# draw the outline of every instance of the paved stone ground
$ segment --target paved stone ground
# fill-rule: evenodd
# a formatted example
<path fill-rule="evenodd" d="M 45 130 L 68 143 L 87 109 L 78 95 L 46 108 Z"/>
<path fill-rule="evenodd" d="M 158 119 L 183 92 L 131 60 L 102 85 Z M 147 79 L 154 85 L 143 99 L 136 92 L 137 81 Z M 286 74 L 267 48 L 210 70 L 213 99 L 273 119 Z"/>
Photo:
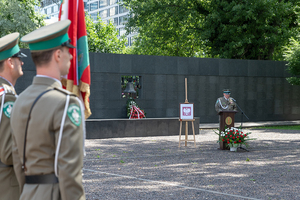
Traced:
<path fill-rule="evenodd" d="M 183 141 L 178 149 L 178 136 L 148 137 L 101 139 L 86 140 L 86 149 L 87 155 L 84 160 L 83 179 L 87 199 L 95 200 L 106 199 L 125 199 L 198 199 L 221 200 L 253 199 L 292 200 L 300 199 L 300 163 L 299 159 L 300 147 L 300 132 L 284 130 L 243 130 L 253 132 L 249 137 L 258 139 L 250 142 L 249 153 L 240 149 L 236 152 L 218 150 L 217 136 L 212 129 L 200 130 L 200 134 L 196 135 L 197 145 L 195 149 L 192 141 L 185 146 Z"/>

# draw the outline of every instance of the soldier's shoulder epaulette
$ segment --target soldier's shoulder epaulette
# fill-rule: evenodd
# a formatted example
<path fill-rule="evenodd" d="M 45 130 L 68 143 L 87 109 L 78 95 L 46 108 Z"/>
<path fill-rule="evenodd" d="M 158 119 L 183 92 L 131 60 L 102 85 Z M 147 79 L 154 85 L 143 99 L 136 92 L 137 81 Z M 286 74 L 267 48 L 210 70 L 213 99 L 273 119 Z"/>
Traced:
<path fill-rule="evenodd" d="M 3 82 L 0 86 L 0 96 L 4 94 L 5 93 L 12 93 L 10 94 L 16 95 L 15 91 L 13 87 L 4 83 Z"/>
<path fill-rule="evenodd" d="M 76 95 L 75 94 L 64 89 L 59 87 L 57 87 L 53 88 L 57 91 L 58 91 L 66 95 L 68 95 L 76 97 Z"/>

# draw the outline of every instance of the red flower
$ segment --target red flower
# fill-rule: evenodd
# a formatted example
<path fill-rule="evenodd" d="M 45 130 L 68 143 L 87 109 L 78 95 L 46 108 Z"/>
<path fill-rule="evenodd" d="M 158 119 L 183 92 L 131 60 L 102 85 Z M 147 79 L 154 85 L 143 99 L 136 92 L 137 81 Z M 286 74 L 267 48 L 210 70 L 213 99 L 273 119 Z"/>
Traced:
<path fill-rule="evenodd" d="M 227 134 L 225 137 L 227 138 Z"/>
<path fill-rule="evenodd" d="M 234 143 L 237 143 L 235 140 Z"/>
<path fill-rule="evenodd" d="M 235 139 L 235 137 L 231 138 L 234 139 Z"/>
<path fill-rule="evenodd" d="M 239 136 L 236 137 L 239 138 Z"/>
<path fill-rule="evenodd" d="M 243 138 L 243 135 L 239 136 L 242 138 Z"/>
<path fill-rule="evenodd" d="M 226 139 L 222 139 L 223 143 L 225 140 Z"/>
<path fill-rule="evenodd" d="M 239 133 L 236 134 L 239 135 Z"/>
<path fill-rule="evenodd" d="M 232 137 L 232 135 L 229 136 Z"/>
<path fill-rule="evenodd" d="M 238 130 L 235 131 L 238 132 Z"/>
<path fill-rule="evenodd" d="M 241 140 L 238 141 L 241 142 Z"/>
<path fill-rule="evenodd" d="M 240 133 L 243 134 L 243 132 Z"/>
<path fill-rule="evenodd" d="M 227 141 L 231 140 L 229 139 L 228 137 Z"/>
<path fill-rule="evenodd" d="M 230 144 L 229 140 L 227 143 Z"/>
<path fill-rule="evenodd" d="M 248 135 L 244 134 L 245 137 Z"/>

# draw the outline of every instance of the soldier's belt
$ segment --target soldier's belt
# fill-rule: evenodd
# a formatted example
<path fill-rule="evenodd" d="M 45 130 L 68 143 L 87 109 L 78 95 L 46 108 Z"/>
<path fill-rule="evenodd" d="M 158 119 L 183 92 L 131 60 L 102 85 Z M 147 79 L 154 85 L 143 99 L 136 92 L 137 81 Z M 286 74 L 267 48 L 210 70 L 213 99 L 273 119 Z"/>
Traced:
<path fill-rule="evenodd" d="M 7 165 L 3 163 L 0 161 L 0 168 L 2 168 L 13 167 L 13 165 Z"/>
<path fill-rule="evenodd" d="M 53 174 L 39 175 L 37 175 L 25 176 L 25 183 L 28 184 L 54 184 L 59 182 L 57 177 L 56 177 L 54 173 Z"/>

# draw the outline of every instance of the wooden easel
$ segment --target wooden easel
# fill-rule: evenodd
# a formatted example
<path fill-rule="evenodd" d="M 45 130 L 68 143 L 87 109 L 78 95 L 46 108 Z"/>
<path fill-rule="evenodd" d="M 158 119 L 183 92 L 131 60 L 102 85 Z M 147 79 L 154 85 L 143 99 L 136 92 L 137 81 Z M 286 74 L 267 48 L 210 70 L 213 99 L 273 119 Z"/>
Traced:
<path fill-rule="evenodd" d="M 187 146 L 187 141 L 194 141 L 194 147 L 196 147 L 196 141 L 195 136 L 194 123 L 195 119 L 188 120 L 184 119 L 179 119 L 180 123 L 179 138 L 179 146 L 180 148 L 180 143 L 181 141 L 185 141 L 185 146 Z M 191 140 L 188 140 L 188 123 L 189 121 L 192 122 L 193 138 L 195 139 Z M 185 139 L 181 139 L 182 125 L 182 121 L 183 121 L 187 122 L 185 124 Z M 185 102 L 183 103 L 187 104 L 189 103 L 187 97 L 187 78 L 185 78 Z"/>

